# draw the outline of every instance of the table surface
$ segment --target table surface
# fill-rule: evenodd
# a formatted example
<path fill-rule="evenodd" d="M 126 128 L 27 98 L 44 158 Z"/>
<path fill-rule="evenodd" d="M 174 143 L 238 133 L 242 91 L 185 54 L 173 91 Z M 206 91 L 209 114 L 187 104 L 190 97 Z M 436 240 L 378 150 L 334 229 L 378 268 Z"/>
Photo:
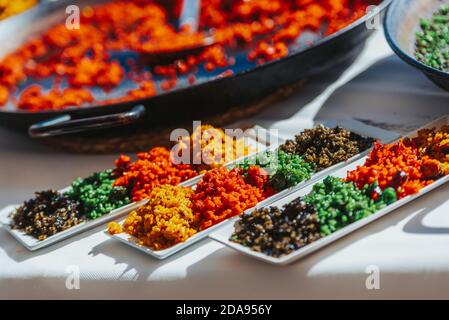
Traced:
<path fill-rule="evenodd" d="M 35 252 L 29 252 L 11 237 L 4 229 L 0 229 L 0 298 L 166 298 L 185 299 L 208 298 L 245 299 L 270 298 L 279 299 L 312 298 L 449 298 L 449 184 L 427 195 L 308 257 L 287 267 L 275 267 L 249 258 L 210 240 L 205 240 L 182 252 L 163 261 L 159 261 L 109 238 L 101 232 L 105 226 L 94 229 L 52 246 Z M 339 67 L 313 79 L 301 90 L 250 120 L 265 127 L 279 129 L 280 134 L 293 134 L 310 125 L 317 119 L 355 118 L 404 133 L 447 113 L 449 95 L 432 84 L 428 79 L 393 55 L 379 29 L 370 40 L 359 58 L 351 66 Z M 0 129 L 0 207 L 20 202 L 32 196 L 34 191 L 49 187 L 61 188 L 74 178 L 110 167 L 115 155 L 101 156 L 71 154 L 52 149 L 32 141 L 24 135 Z M 368 291 L 366 283 L 370 266 L 375 266 L 379 271 L 380 289 Z M 67 289 L 67 277 L 79 271 L 80 278 L 79 289 Z"/>

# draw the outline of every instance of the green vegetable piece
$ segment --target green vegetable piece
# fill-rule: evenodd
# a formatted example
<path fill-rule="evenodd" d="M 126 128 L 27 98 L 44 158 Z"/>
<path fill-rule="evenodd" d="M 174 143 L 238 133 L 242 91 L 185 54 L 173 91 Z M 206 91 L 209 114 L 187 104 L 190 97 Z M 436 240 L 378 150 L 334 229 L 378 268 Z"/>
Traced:
<path fill-rule="evenodd" d="M 389 187 L 384 190 L 381 196 L 381 200 L 387 205 L 389 205 L 397 201 L 397 196 L 396 192 L 394 188 Z"/>
<path fill-rule="evenodd" d="M 375 202 L 369 195 L 373 190 L 377 190 L 378 185 L 374 184 L 370 186 L 365 186 L 362 191 L 354 186 L 353 182 L 345 182 L 338 178 L 329 176 L 325 178 L 322 182 L 315 184 L 312 191 L 303 198 L 305 202 L 316 207 L 321 226 L 320 229 L 323 236 L 330 234 L 356 221 L 364 218 L 376 212 L 385 205 L 384 199 L 380 199 Z M 393 199 L 390 190 L 385 197 L 390 201 Z"/>
<path fill-rule="evenodd" d="M 80 213 L 90 219 L 96 219 L 113 210 L 123 206 L 130 202 L 127 190 L 121 187 L 113 187 L 113 183 L 115 179 L 114 175 L 111 170 L 108 170 L 103 172 L 95 173 L 91 176 L 84 179 L 78 178 L 72 182 L 70 189 L 66 193 L 68 197 L 79 202 L 80 204 Z"/>
<path fill-rule="evenodd" d="M 268 151 L 261 154 L 256 157 L 250 157 L 237 165 L 246 170 L 252 165 L 256 165 L 259 166 L 265 170 L 270 174 L 269 183 L 275 189 L 280 191 L 298 184 L 310 178 L 314 170 L 314 164 L 305 161 L 298 155 L 285 152 L 281 150 L 277 150 L 275 151 Z"/>

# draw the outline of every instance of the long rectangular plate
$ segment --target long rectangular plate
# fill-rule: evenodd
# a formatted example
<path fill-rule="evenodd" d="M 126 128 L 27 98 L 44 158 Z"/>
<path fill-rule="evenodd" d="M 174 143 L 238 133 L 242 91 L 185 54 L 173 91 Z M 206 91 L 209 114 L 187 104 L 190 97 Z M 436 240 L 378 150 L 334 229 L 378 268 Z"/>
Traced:
<path fill-rule="evenodd" d="M 254 251 L 249 248 L 231 241 L 229 239 L 233 233 L 234 229 L 234 224 L 238 217 L 228 221 L 209 235 L 210 238 L 253 258 L 275 265 L 287 265 L 300 259 L 326 246 L 376 220 L 384 216 L 429 192 L 435 189 L 449 181 L 449 175 L 448 175 L 421 189 L 418 193 L 405 197 L 382 209 L 366 218 L 355 222 L 323 238 L 289 254 L 276 258 Z M 271 205 L 279 208 L 297 198 L 307 195 L 312 189 L 315 183 L 293 193 L 288 196 L 273 203 Z M 436 120 L 417 130 L 407 135 L 407 137 L 415 137 L 419 129 L 441 128 L 444 125 L 449 125 L 449 115 Z M 365 161 L 367 157 L 363 157 L 357 161 L 345 166 L 333 174 L 333 176 L 342 178 L 346 177 L 348 171 L 356 169 L 358 165 L 362 165 Z M 316 182 L 321 182 L 325 177 Z M 253 209 L 245 213 L 250 213 Z"/>
<path fill-rule="evenodd" d="M 164 259 L 184 249 L 205 238 L 215 231 L 226 225 L 228 219 L 209 228 L 197 233 L 184 242 L 175 245 L 169 248 L 161 250 L 153 250 L 147 246 L 141 245 L 136 237 L 123 233 L 112 235 L 105 231 L 106 234 L 115 239 L 158 259 Z M 364 136 L 370 136 L 383 142 L 386 143 L 396 140 L 399 136 L 399 134 L 394 133 L 367 125 L 355 120 L 334 120 L 332 121 L 323 121 L 322 124 L 329 127 L 333 127 L 339 125 L 346 129 Z M 369 150 L 355 156 L 344 162 L 335 165 L 313 175 L 310 179 L 299 184 L 291 188 L 282 191 L 260 202 L 255 208 L 266 206 L 296 191 L 306 187 L 329 173 L 361 158 L 369 152 Z M 243 159 L 239 159 L 226 166 L 231 167 Z M 192 188 L 196 185 L 190 185 Z M 123 223 L 124 219 L 119 222 Z"/>
<path fill-rule="evenodd" d="M 119 219 L 127 214 L 143 205 L 147 201 L 143 200 L 144 201 L 134 202 L 120 208 L 116 209 L 101 217 L 93 220 L 88 220 L 56 234 L 48 237 L 43 240 L 39 240 L 19 230 L 12 229 L 10 225 L 11 221 L 10 215 L 21 205 L 9 205 L 0 210 L 0 222 L 7 231 L 24 246 L 31 251 L 34 251 L 51 245 L 93 228 L 113 220 Z M 263 132 L 264 128 L 259 127 L 255 128 L 262 131 L 261 137 L 266 137 L 265 140 L 261 139 L 257 140 L 255 136 L 249 135 L 244 137 L 246 143 L 258 151 L 266 149 L 266 143 L 271 141 L 275 146 L 284 141 L 278 138 L 280 137 L 270 137 L 269 131 Z M 179 185 L 189 186 L 194 185 L 197 180 L 197 176 L 182 183 Z M 69 187 L 67 187 L 59 191 L 62 192 L 67 191 Z M 258 152 L 253 152 L 252 155 L 256 153 Z"/>

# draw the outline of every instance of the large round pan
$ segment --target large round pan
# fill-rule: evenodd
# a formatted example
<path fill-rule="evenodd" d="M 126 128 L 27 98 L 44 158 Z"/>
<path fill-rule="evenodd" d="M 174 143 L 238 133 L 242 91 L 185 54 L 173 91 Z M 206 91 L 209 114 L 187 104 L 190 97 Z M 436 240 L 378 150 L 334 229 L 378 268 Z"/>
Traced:
<path fill-rule="evenodd" d="M 185 81 L 169 92 L 160 93 L 156 96 L 130 102 L 100 106 L 94 105 L 55 111 L 29 112 L 16 110 L 11 106 L 0 108 L 0 124 L 21 129 L 27 129 L 32 126 L 29 131 L 32 136 L 38 137 L 61 134 L 142 122 L 146 126 L 157 124 L 172 123 L 181 119 L 200 119 L 209 115 L 219 113 L 230 107 L 248 103 L 308 76 L 318 73 L 344 60 L 360 51 L 370 33 L 374 31 L 376 25 L 372 21 L 380 21 L 380 15 L 392 0 L 384 0 L 364 17 L 332 35 L 318 40 L 311 47 L 299 42 L 287 57 L 260 65 L 250 65 L 246 59 L 246 52 L 236 52 L 237 62 L 232 68 L 235 75 L 222 78 L 217 76 L 221 71 L 202 74 L 202 80 L 191 86 Z M 2 44 L 0 51 L 0 57 L 13 50 L 31 36 L 41 33 L 50 26 L 65 19 L 67 6 L 75 2 L 72 0 L 60 0 L 56 2 L 44 3 L 20 15 L 0 23 L 0 40 Z M 75 3 L 81 7 L 107 1 L 82 0 Z"/>

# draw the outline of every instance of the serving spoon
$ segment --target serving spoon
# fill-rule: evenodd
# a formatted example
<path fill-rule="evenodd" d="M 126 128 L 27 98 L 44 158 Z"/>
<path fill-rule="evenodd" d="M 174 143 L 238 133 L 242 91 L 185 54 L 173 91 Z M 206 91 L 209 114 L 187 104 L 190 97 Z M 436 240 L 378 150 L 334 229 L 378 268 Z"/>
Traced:
<path fill-rule="evenodd" d="M 165 49 L 149 52 L 139 52 L 139 54 L 145 64 L 149 64 L 153 65 L 160 64 L 167 64 L 179 59 L 186 57 L 186 56 L 195 54 L 204 49 L 217 43 L 214 36 L 210 33 L 206 33 L 202 42 L 198 44 L 191 45 L 170 49 Z M 201 5 L 201 0 L 183 0 L 181 11 L 178 23 L 178 30 L 188 29 L 192 34 L 197 32 L 199 28 L 199 20 Z"/>

